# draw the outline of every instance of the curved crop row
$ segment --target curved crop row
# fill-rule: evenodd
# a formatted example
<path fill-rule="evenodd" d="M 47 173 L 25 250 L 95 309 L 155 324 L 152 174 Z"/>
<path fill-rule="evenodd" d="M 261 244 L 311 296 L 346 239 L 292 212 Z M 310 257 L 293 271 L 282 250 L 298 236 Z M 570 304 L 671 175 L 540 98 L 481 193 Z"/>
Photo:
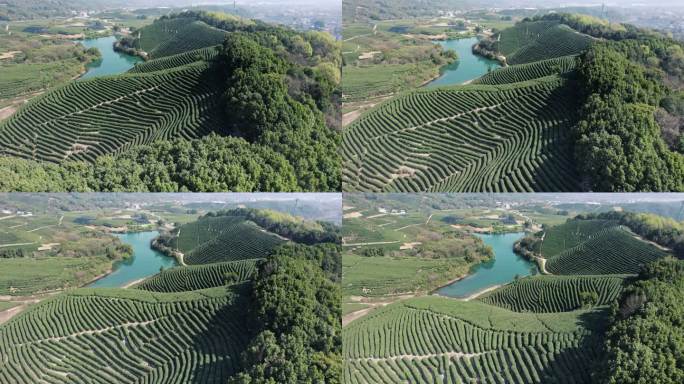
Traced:
<path fill-rule="evenodd" d="M 566 250 L 546 262 L 546 269 L 553 274 L 575 275 L 616 274 L 635 274 L 639 272 L 642 266 L 667 255 L 667 253 L 653 245 L 638 239 L 624 227 L 620 226 L 603 230 L 597 235 L 572 248 Z"/>
<path fill-rule="evenodd" d="M 524 64 L 514 65 L 500 68 L 486 74 L 479 78 L 474 80 L 471 84 L 487 84 L 491 85 L 506 84 L 527 81 L 553 75 L 564 74 L 573 70 L 576 64 L 576 56 L 565 56 Z"/>
<path fill-rule="evenodd" d="M 194 63 L 198 61 L 209 61 L 215 58 L 219 54 L 218 46 L 214 46 L 210 47 L 204 48 L 194 50 L 144 62 L 136 65 L 136 66 L 127 72 L 132 73 L 144 73 L 153 72 L 170 69 L 183 66 Z"/>
<path fill-rule="evenodd" d="M 178 54 L 207 47 L 211 47 L 222 44 L 228 33 L 210 26 L 201 21 L 195 21 L 189 24 L 178 33 L 167 39 L 150 51 L 148 52 L 151 58 L 160 58 Z"/>
<path fill-rule="evenodd" d="M 10 118 L 0 123 L 0 154 L 53 162 L 68 160 L 80 160 L 93 161 L 97 156 L 121 152 L 133 146 L 179 137 L 190 138 L 200 137 L 223 128 L 222 116 L 218 108 L 220 88 L 214 80 L 214 74 L 205 62 L 147 74 L 126 74 L 70 83 L 63 87 L 57 88 L 32 101 Z"/>
<path fill-rule="evenodd" d="M 462 318 L 426 308 L 413 308 L 408 305 L 394 305 L 352 323 L 343 331 L 344 359 L 344 383 L 456 383 L 475 382 L 498 383 L 590 383 L 589 368 L 598 351 L 596 339 L 591 331 L 582 329 L 572 332 L 553 332 L 541 325 L 538 330 L 522 330 L 488 328 Z M 486 320 L 489 311 L 484 306 L 481 315 Z M 477 306 L 467 309 L 472 314 Z"/>
<path fill-rule="evenodd" d="M 552 258 L 568 248 L 572 248 L 596 236 L 604 230 L 615 227 L 619 224 L 615 221 L 607 220 L 569 220 L 565 223 L 545 230 L 543 242 L 541 246 L 541 254 L 546 258 Z"/>
<path fill-rule="evenodd" d="M 80 290 L 58 296 L 40 304 L 0 328 L 0 383 L 149 383 L 224 383 L 226 379 L 241 369 L 240 354 L 249 341 L 249 332 L 240 314 L 242 306 L 235 302 L 236 296 L 226 293 L 225 287 L 214 290 L 186 293 L 161 294 L 135 290 Z"/>
<path fill-rule="evenodd" d="M 543 34 L 548 30 L 559 25 L 559 23 L 555 21 L 536 21 L 534 22 L 520 22 L 511 27 L 504 29 L 500 34 L 496 42 L 496 46 L 497 51 L 507 56 L 512 54 Z"/>
<path fill-rule="evenodd" d="M 592 37 L 579 33 L 568 26 L 554 21 L 534 21 L 532 22 L 522 22 L 502 31 L 499 36 L 499 40 L 495 42 L 495 49 L 505 57 L 508 64 L 514 65 L 528 63 L 571 55 L 577 55 L 587 49 L 592 42 Z"/>
<path fill-rule="evenodd" d="M 275 235 L 267 232 L 250 221 L 246 221 L 243 216 L 220 216 L 218 217 L 204 217 L 195 222 L 181 226 L 175 246 L 178 250 L 185 254 L 184 259 L 187 264 L 193 265 L 261 258 L 267 256 L 270 251 L 284 241 Z"/>
<path fill-rule="evenodd" d="M 534 81 L 497 86 L 479 85 L 450 87 L 412 92 L 383 104 L 353 123 L 345 132 L 342 146 L 344 191 L 396 192 L 437 191 L 448 192 L 470 192 L 557 191 L 576 190 L 579 184 L 572 158 L 569 135 L 573 113 L 572 109 L 573 101 L 566 89 L 566 83 L 557 77 L 549 77 Z"/>
<path fill-rule="evenodd" d="M 582 308 L 584 304 L 582 296 L 583 293 L 593 293 L 597 294 L 597 300 L 589 305 L 596 306 L 608 305 L 617 299 L 622 291 L 623 276 L 535 276 L 517 280 L 477 299 L 483 302 L 519 312 L 539 312 L 543 313 L 571 311 Z"/>
<path fill-rule="evenodd" d="M 212 27 L 202 21 L 198 21 L 193 18 L 184 18 L 180 17 L 161 20 L 157 20 L 153 23 L 140 29 L 136 33 L 136 44 L 139 49 L 147 53 L 149 57 L 155 59 L 207 47 L 219 45 L 224 41 L 227 32 Z"/>
<path fill-rule="evenodd" d="M 197 290 L 244 282 L 252 278 L 255 271 L 256 264 L 256 260 L 242 260 L 240 261 L 179 267 L 165 270 L 135 286 L 136 289 L 159 292 L 180 292 Z"/>

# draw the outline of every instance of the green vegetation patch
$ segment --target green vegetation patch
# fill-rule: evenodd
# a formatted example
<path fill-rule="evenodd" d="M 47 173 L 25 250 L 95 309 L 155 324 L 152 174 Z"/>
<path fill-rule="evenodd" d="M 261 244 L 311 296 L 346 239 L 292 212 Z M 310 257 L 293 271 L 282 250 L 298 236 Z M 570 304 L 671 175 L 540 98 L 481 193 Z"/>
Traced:
<path fill-rule="evenodd" d="M 615 275 L 605 276 L 537 276 L 522 278 L 497 289 L 478 298 L 482 302 L 519 312 L 535 312 L 539 313 L 562 312 L 591 307 L 610 305 L 618 298 L 622 290 L 624 276 Z"/>
<path fill-rule="evenodd" d="M 239 354 L 249 341 L 249 332 L 241 316 L 243 305 L 239 303 L 239 294 L 222 288 L 218 291 L 164 294 L 132 290 L 85 290 L 59 296 L 38 304 L 0 328 L 0 352 L 8 358 L 0 362 L 0 382 L 31 382 L 35 380 L 53 380 L 56 375 L 62 381 L 110 382 L 129 382 L 144 378 L 157 382 L 176 380 L 187 382 L 222 382 L 241 368 Z M 38 354 L 44 358 L 35 359 Z"/>
<path fill-rule="evenodd" d="M 24 258 L 0 259 L 0 269 L 2 273 L 0 277 L 0 295 L 29 295 L 46 291 L 51 291 L 80 286 L 92 280 L 97 276 L 106 272 L 111 268 L 112 262 L 109 258 L 102 256 L 96 257 L 61 257 L 39 258 Z"/>
<path fill-rule="evenodd" d="M 344 133 L 344 139 L 341 147 L 343 160 L 343 188 L 347 191 L 399 192 L 436 191 L 449 192 L 491 191 L 495 192 L 530 191 L 576 191 L 580 182 L 574 168 L 569 130 L 573 122 L 573 97 L 568 84 L 560 78 L 552 76 L 533 81 L 494 86 L 488 85 L 456 86 L 410 92 L 384 103 L 355 121 Z"/>
<path fill-rule="evenodd" d="M 216 263 L 205 265 L 195 265 L 183 267 L 177 267 L 165 270 L 135 286 L 136 289 L 159 292 L 177 292 L 190 291 L 222 286 L 240 283 L 252 279 L 255 271 L 256 260 L 244 260 L 239 261 L 220 263 Z"/>
<path fill-rule="evenodd" d="M 460 258 L 452 260 L 448 259 L 437 259 L 414 257 L 370 257 L 345 254 L 343 258 L 343 291 L 345 295 L 368 296 L 379 296 L 405 294 L 431 291 L 468 272 L 469 264 Z"/>
<path fill-rule="evenodd" d="M 274 234 L 269 233 L 259 227 L 254 223 L 246 220 L 241 216 L 220 216 L 216 217 L 205 217 L 195 222 L 180 227 L 180 231 L 174 247 L 185 254 L 184 261 L 189 264 L 205 264 L 219 262 L 261 258 L 267 255 L 269 251 L 284 241 Z"/>
<path fill-rule="evenodd" d="M 524 21 L 517 24 L 500 32 L 498 39 L 492 43 L 492 49 L 506 57 L 506 62 L 513 65 L 528 63 L 571 55 L 576 55 L 587 49 L 592 44 L 592 37 L 578 32 L 567 25 L 554 21 L 541 20 L 539 21 Z"/>
<path fill-rule="evenodd" d="M 615 227 L 618 223 L 612 220 L 569 220 L 565 223 L 545 230 L 544 238 L 541 249 L 541 253 L 544 257 L 549 258 L 553 257 L 565 250 L 574 247 L 595 236 L 601 231 L 605 229 Z"/>
<path fill-rule="evenodd" d="M 0 144 L 4 149 L 4 154 L 29 159 L 57 162 L 68 160 L 84 160 L 93 163 L 98 156 L 121 152 L 136 145 L 149 144 L 157 140 L 177 137 L 196 138 L 218 129 L 224 120 L 216 109 L 220 90 L 217 86 L 216 79 L 205 63 L 198 63 L 165 71 L 142 74 L 129 74 L 91 79 L 72 83 L 34 99 L 9 119 L 0 123 Z M 32 132 L 30 139 L 25 136 L 25 132 Z"/>
<path fill-rule="evenodd" d="M 513 65 L 499 68 L 472 81 L 473 84 L 489 84 L 493 85 L 500 84 L 506 84 L 527 81 L 552 75 L 559 75 L 568 73 L 575 69 L 577 58 L 576 56 L 565 56 L 561 57 L 548 59 L 525 64 Z"/>
<path fill-rule="evenodd" d="M 643 266 L 667 255 L 667 252 L 649 243 L 643 241 L 625 227 L 618 226 L 604 229 L 597 233 L 592 237 L 576 246 L 565 250 L 555 256 L 546 263 L 546 269 L 550 272 L 556 274 L 576 275 L 597 274 L 631 274 L 638 273 Z"/>
<path fill-rule="evenodd" d="M 591 383 L 591 376 L 587 369 L 600 352 L 594 331 L 583 326 L 592 320 L 596 327 L 605 322 L 605 315 L 598 311 L 579 311 L 557 314 L 523 314 L 476 302 L 465 302 L 439 297 L 423 297 L 388 306 L 350 324 L 343 332 L 345 366 L 344 381 L 352 383 L 373 383 L 375 377 L 389 377 L 395 382 L 428 383 L 432 382 L 455 383 L 474 381 L 494 381 L 502 377 L 509 383 L 552 382 L 570 379 L 574 382 Z"/>

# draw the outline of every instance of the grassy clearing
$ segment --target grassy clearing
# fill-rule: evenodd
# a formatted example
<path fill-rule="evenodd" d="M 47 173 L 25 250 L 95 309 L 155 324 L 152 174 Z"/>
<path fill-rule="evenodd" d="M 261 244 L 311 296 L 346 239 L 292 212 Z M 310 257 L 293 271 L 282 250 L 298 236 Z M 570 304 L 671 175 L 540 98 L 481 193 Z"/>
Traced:
<path fill-rule="evenodd" d="M 105 256 L 97 257 L 65 257 L 0 259 L 0 269 L 2 273 L 0 277 L 0 295 L 29 295 L 45 291 L 49 291 L 82 286 L 86 283 L 91 281 L 97 276 L 105 273 L 112 267 L 112 261 Z"/>

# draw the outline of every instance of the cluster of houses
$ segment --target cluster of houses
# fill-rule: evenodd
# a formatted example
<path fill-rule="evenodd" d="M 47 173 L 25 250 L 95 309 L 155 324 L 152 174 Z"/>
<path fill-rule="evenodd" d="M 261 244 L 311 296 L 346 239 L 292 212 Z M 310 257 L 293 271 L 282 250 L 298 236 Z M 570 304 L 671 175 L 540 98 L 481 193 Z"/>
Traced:
<path fill-rule="evenodd" d="M 382 214 L 399 215 L 407 215 L 406 210 L 402 209 L 401 210 L 395 209 L 388 210 L 387 208 L 379 207 L 378 210 L 378 212 Z"/>
<path fill-rule="evenodd" d="M 15 215 L 21 217 L 29 217 L 33 216 L 33 213 L 29 211 L 25 211 L 19 210 L 15 211 L 8 209 L 2 209 L 2 213 L 6 215 Z"/>

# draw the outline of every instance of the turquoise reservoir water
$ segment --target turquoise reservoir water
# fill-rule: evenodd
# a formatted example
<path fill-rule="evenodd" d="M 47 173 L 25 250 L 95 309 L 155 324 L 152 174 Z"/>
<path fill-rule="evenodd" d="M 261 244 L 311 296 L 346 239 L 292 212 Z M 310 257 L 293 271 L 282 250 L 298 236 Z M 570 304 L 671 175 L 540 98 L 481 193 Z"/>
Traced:
<path fill-rule="evenodd" d="M 88 65 L 87 67 L 88 71 L 79 79 L 86 79 L 99 76 L 111 75 L 123 73 L 129 70 L 137 63 L 143 60 L 139 57 L 125 54 L 114 51 L 113 44 L 117 39 L 113 36 L 109 36 L 95 39 L 86 39 L 79 42 L 88 48 L 94 47 L 98 48 L 102 55 L 102 59 Z"/>
<path fill-rule="evenodd" d="M 428 87 L 460 84 L 477 78 L 492 70 L 492 71 L 501 66 L 497 61 L 485 58 L 472 53 L 472 46 L 479 40 L 475 37 L 470 38 L 458 39 L 441 41 L 438 43 L 446 50 L 450 49 L 456 51 L 458 55 L 458 60 L 451 64 L 443 67 L 440 71 L 441 76 L 428 84 Z"/>
<path fill-rule="evenodd" d="M 495 256 L 494 260 L 475 266 L 469 275 L 465 278 L 440 289 L 436 293 L 441 295 L 459 298 L 464 298 L 488 288 L 498 285 L 502 285 L 510 282 L 514 280 L 516 275 L 522 277 L 537 273 L 537 269 L 536 265 L 519 256 L 513 252 L 513 244 L 525 234 L 523 233 L 509 233 L 506 234 L 478 235 L 485 243 L 493 248 Z"/>
<path fill-rule="evenodd" d="M 133 247 L 133 257 L 128 260 L 116 262 L 114 265 L 114 271 L 105 277 L 92 283 L 87 287 L 121 287 L 135 281 L 158 273 L 162 266 L 166 269 L 177 265 L 176 260 L 161 253 L 151 248 L 150 244 L 152 239 L 158 236 L 158 232 L 154 231 L 142 232 L 116 235 L 123 242 L 129 244 Z"/>

